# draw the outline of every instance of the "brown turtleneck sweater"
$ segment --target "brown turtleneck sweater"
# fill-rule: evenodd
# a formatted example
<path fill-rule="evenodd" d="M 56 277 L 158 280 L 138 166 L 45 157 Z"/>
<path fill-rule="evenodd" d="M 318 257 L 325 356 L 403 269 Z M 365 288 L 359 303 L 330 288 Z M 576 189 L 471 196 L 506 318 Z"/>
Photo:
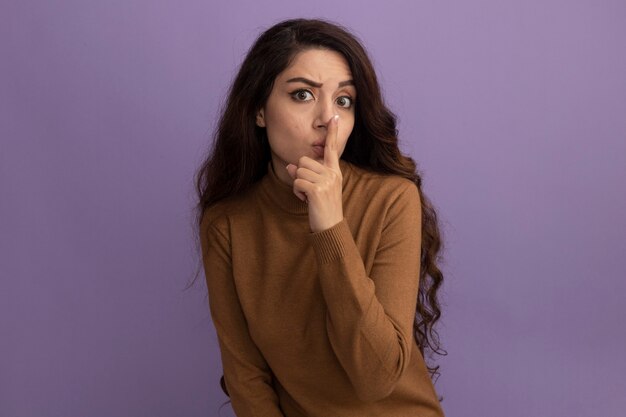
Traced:
<path fill-rule="evenodd" d="M 443 413 L 423 359 L 413 335 L 420 263 L 421 227 L 419 194 L 415 184 L 401 177 L 376 174 L 340 160 L 343 182 L 343 220 L 331 228 L 315 233 L 310 231 L 307 207 L 275 174 L 270 163 L 264 178 L 244 193 L 219 202 L 205 211 L 201 226 L 201 240 L 211 315 L 218 336 L 225 381 L 237 417 L 442 417 Z"/>

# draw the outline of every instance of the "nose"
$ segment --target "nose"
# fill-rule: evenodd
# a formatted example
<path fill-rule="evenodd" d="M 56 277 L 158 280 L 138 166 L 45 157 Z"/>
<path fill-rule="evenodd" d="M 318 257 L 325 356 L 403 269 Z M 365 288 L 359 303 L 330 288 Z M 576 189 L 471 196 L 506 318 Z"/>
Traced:
<path fill-rule="evenodd" d="M 335 104 L 331 96 L 328 98 L 320 99 L 317 106 L 316 111 L 316 117 L 314 122 L 316 128 L 327 127 L 328 123 L 332 117 L 336 114 Z"/>

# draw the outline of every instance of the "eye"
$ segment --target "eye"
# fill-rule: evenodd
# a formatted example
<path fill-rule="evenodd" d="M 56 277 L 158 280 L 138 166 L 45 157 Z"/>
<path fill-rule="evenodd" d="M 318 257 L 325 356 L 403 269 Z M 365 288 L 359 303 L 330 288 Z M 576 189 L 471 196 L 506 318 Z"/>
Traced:
<path fill-rule="evenodd" d="M 348 103 L 348 105 L 343 105 L 343 104 L 340 103 L 340 107 L 341 106 L 345 108 L 351 108 L 353 105 L 353 100 L 351 97 L 347 96 L 343 96 L 338 98 L 338 101 L 342 101 L 345 104 L 346 100 Z"/>
<path fill-rule="evenodd" d="M 309 100 L 305 100 L 306 96 L 306 94 L 312 95 L 313 94 L 309 91 L 304 89 L 300 89 L 290 93 L 290 96 L 296 101 L 307 101 Z"/>

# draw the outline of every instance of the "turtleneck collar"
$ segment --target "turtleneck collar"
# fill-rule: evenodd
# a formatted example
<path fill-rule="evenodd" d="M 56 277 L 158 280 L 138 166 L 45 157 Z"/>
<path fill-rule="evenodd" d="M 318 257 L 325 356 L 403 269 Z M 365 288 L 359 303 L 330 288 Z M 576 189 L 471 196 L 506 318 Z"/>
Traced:
<path fill-rule="evenodd" d="M 267 174 L 261 179 L 260 188 L 262 195 L 279 208 L 288 213 L 298 215 L 308 215 L 308 204 L 301 200 L 294 194 L 292 186 L 286 184 L 278 177 L 273 168 L 271 160 L 267 164 Z M 346 184 L 351 172 L 351 168 L 349 163 L 343 159 L 339 159 L 339 163 L 342 175 L 343 181 L 342 189 L 345 191 Z"/>

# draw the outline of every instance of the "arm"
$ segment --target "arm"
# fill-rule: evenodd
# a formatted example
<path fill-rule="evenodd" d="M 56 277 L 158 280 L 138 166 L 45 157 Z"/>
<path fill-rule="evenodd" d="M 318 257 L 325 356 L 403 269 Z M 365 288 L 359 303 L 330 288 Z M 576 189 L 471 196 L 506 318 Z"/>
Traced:
<path fill-rule="evenodd" d="M 243 312 L 239 303 L 232 275 L 231 259 L 228 239 L 216 226 L 201 227 L 202 238 L 203 260 L 207 283 L 211 315 L 218 336 L 225 381 L 235 414 L 239 417 L 284 417 L 280 409 L 278 397 L 272 386 L 272 372 L 261 353 L 251 339 Z"/>
<path fill-rule="evenodd" d="M 312 245 L 317 256 L 320 283 L 327 306 L 327 333 L 334 351 L 352 383 L 359 398 L 365 401 L 376 401 L 389 396 L 408 365 L 413 341 L 413 325 L 416 309 L 420 267 L 421 235 L 421 206 L 417 186 L 407 183 L 386 213 L 381 236 L 370 275 L 366 275 L 363 261 L 345 219 L 331 228 L 311 234 Z"/>

